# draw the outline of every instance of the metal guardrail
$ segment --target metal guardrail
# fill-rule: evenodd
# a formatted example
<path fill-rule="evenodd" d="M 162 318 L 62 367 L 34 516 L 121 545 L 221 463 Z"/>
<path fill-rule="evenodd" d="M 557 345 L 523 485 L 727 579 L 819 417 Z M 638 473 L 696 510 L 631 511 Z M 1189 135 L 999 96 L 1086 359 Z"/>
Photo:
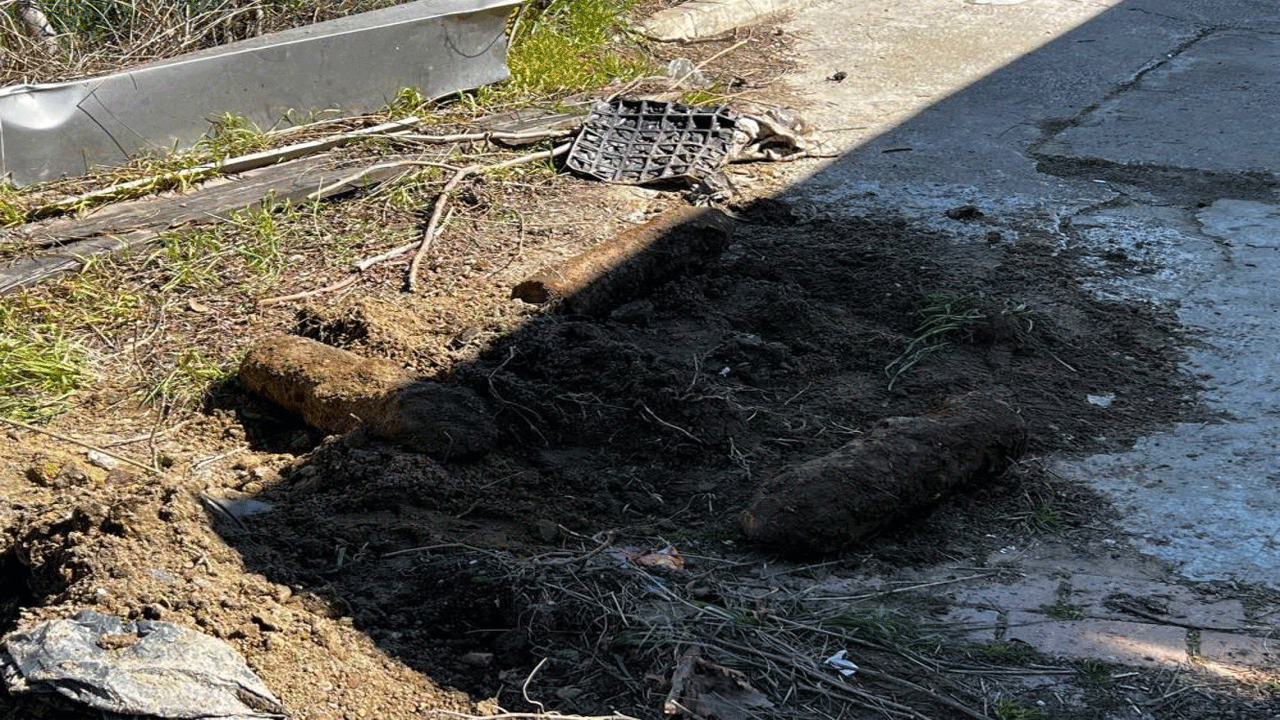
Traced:
<path fill-rule="evenodd" d="M 225 113 L 241 116 L 263 128 L 273 127 L 290 116 L 304 122 L 327 113 L 342 115 L 366 113 L 384 106 L 403 87 L 416 87 L 424 97 L 438 97 L 506 79 L 504 24 L 517 0 L 415 0 L 401 5 L 272 34 L 135 67 L 114 74 L 68 82 L 0 87 L 0 176 L 20 185 L 81 174 L 95 166 L 117 164 L 144 152 L 165 152 L 192 146 L 209 130 L 211 120 Z"/>

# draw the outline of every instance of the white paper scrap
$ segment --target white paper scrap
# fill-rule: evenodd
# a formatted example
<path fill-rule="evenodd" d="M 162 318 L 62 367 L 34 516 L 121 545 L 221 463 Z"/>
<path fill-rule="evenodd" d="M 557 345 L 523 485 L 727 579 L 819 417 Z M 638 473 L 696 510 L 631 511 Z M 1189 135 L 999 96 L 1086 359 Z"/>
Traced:
<path fill-rule="evenodd" d="M 847 650 L 840 650 L 825 660 L 825 664 L 834 668 L 844 676 L 847 677 L 856 673 L 858 669 L 857 665 L 846 658 Z"/>

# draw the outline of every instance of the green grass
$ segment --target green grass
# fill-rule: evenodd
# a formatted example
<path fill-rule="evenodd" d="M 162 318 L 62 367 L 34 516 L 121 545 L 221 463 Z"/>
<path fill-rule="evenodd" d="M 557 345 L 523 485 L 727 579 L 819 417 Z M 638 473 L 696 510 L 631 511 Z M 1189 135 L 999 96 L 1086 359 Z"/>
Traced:
<path fill-rule="evenodd" d="M 222 284 L 222 271 L 225 264 L 225 257 L 232 252 L 225 243 L 222 231 L 215 226 L 193 232 L 163 234 L 161 248 L 151 256 L 150 263 L 162 266 L 168 277 L 161 289 L 164 293 L 183 292 L 209 289 Z"/>
<path fill-rule="evenodd" d="M 422 95 L 417 88 L 406 87 L 399 89 L 396 95 L 387 105 L 382 112 L 390 118 L 396 119 L 415 116 L 420 116 L 431 112 L 432 104 L 430 100 Z"/>
<path fill-rule="evenodd" d="M 234 372 L 234 364 L 211 357 L 197 349 L 188 349 L 180 353 L 170 368 L 156 379 L 144 394 L 144 401 L 161 407 L 167 410 L 177 408 L 190 408 L 204 398 L 217 383 L 227 380 Z"/>
<path fill-rule="evenodd" d="M 578 91 L 602 86 L 617 80 L 627 80 L 650 73 L 653 69 L 651 63 L 638 56 L 625 55 L 616 48 L 624 32 L 623 17 L 634 5 L 634 0 L 553 0 L 541 11 L 534 10 L 531 3 L 517 19 L 512 30 L 514 37 L 508 56 L 511 78 L 507 89 L 522 94 L 547 94 L 565 91 Z"/>
<path fill-rule="evenodd" d="M 0 389 L 0 416 L 26 421 L 47 419 L 67 408 L 69 398 L 91 378 L 89 354 L 69 339 L 56 325 L 24 327 L 22 322 L 0 307 Z"/>
<path fill-rule="evenodd" d="M 266 133 L 256 125 L 243 117 L 229 113 L 225 113 L 213 120 L 210 128 L 198 145 L 198 149 L 217 159 L 222 159 L 259 152 L 266 149 L 270 143 Z"/>
<path fill-rule="evenodd" d="M 885 367 L 885 373 L 889 379 L 888 388 L 892 390 L 903 375 L 923 361 L 951 345 L 958 335 L 986 317 L 985 313 L 976 307 L 968 296 L 951 292 L 937 292 L 927 296 L 928 304 L 919 311 L 923 319 L 908 342 L 906 349 Z"/>
<path fill-rule="evenodd" d="M 298 206 L 272 203 L 269 199 L 257 207 L 233 214 L 226 223 L 206 226 L 193 231 L 170 232 L 162 235 L 161 247 L 148 258 L 147 267 L 161 269 L 167 278 L 161 288 L 164 293 L 206 291 L 227 285 L 229 278 L 238 278 L 250 290 L 274 283 L 285 267 L 284 249 L 290 232 L 289 221 L 298 214 Z"/>
<path fill-rule="evenodd" d="M 406 174 L 391 182 L 384 183 L 373 191 L 377 195 L 385 197 L 389 206 L 401 212 L 410 213 L 418 212 L 430 202 L 440 185 L 448 176 L 443 168 L 427 167 Z"/>
<path fill-rule="evenodd" d="M 996 642 L 972 645 L 967 648 L 967 654 L 975 660 L 994 664 L 1015 666 L 1042 661 L 1043 655 L 1027 643 L 1007 641 L 996 641 Z"/>
<path fill-rule="evenodd" d="M 917 624 L 899 612 L 888 608 L 881 607 L 869 609 L 852 609 L 840 614 L 822 618 L 821 627 L 842 630 L 862 639 L 877 640 L 890 644 L 909 645 L 920 639 L 921 633 Z"/>
<path fill-rule="evenodd" d="M 1078 620 L 1085 618 L 1084 606 L 1075 603 L 1071 603 L 1064 598 L 1059 598 L 1054 604 L 1042 606 L 1041 610 L 1048 617 L 1059 620 Z"/>
<path fill-rule="evenodd" d="M 1032 535 L 1046 535 L 1062 531 L 1066 525 L 1063 515 L 1053 505 L 1050 501 L 1044 500 L 1037 507 L 1010 515 L 1007 518 L 1023 528 Z"/>
<path fill-rule="evenodd" d="M 25 222 L 28 215 L 28 209 L 23 199 L 12 185 L 4 181 L 0 181 L 0 229 Z"/>
<path fill-rule="evenodd" d="M 290 235 L 289 221 L 301 215 L 302 206 L 278 203 L 268 199 L 257 207 L 235 214 L 230 221 L 241 230 L 234 243 L 235 251 L 254 279 L 254 285 L 275 283 L 285 266 L 284 250 Z M 311 206 L 313 211 L 318 211 L 318 207 L 314 202 Z"/>
<path fill-rule="evenodd" d="M 726 98 L 725 92 L 718 90 L 713 90 L 699 89 L 685 92 L 681 95 L 680 100 L 684 104 L 696 106 L 717 105 L 725 102 Z"/>
<path fill-rule="evenodd" d="M 229 222 L 162 235 L 159 247 L 139 261 L 92 258 L 78 275 L 51 280 L 36 288 L 13 292 L 0 299 L 0 415 L 24 421 L 49 419 L 68 408 L 76 391 L 95 380 L 97 365 L 112 365 L 111 373 L 138 388 L 139 400 L 169 409 L 189 409 L 206 395 L 209 388 L 228 377 L 235 362 L 206 347 L 164 350 L 166 316 L 185 311 L 184 298 L 198 299 L 215 293 L 252 296 L 273 287 L 286 265 L 286 249 L 294 233 L 303 232 L 309 219 L 300 215 L 304 206 L 266 205 L 234 215 Z M 146 352 L 126 351 L 141 344 Z"/>

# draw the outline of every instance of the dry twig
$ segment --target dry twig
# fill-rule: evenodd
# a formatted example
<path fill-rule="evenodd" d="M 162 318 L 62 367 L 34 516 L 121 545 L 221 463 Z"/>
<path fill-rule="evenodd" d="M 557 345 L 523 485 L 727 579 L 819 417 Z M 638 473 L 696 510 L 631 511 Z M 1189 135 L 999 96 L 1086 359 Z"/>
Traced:
<path fill-rule="evenodd" d="M 0 416 L 0 420 L 16 427 L 46 435 L 58 440 L 76 445 L 133 466 L 148 472 L 158 473 L 159 469 L 114 452 L 105 449 L 82 440 L 70 437 L 11 418 Z"/>
<path fill-rule="evenodd" d="M 436 235 L 439 224 L 452 193 L 462 181 L 471 176 L 482 172 L 500 170 L 541 160 L 554 158 L 568 151 L 571 144 L 565 143 L 551 149 L 528 154 L 491 165 L 475 164 L 458 169 L 444 186 L 438 195 L 421 241 L 411 261 L 407 278 L 407 288 L 409 292 L 417 292 L 417 275 L 422 261 L 429 250 Z"/>
<path fill-rule="evenodd" d="M 612 545 L 616 539 L 616 533 L 609 531 L 606 536 L 597 546 L 586 553 L 569 557 L 562 557 L 550 558 L 547 556 L 540 556 L 533 559 L 536 564 L 549 565 L 563 565 L 573 563 L 583 562 L 602 552 Z"/>

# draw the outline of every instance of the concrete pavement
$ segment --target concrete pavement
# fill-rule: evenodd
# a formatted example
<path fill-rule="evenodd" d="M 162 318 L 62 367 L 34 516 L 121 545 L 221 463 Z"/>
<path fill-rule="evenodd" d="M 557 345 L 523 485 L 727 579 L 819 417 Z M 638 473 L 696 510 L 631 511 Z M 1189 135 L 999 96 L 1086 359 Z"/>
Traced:
<path fill-rule="evenodd" d="M 978 241 L 991 227 L 947 219 L 944 209 L 973 203 L 1014 237 L 1032 233 L 1088 255 L 1121 249 L 1147 266 L 1146 273 L 1089 280 L 1099 295 L 1171 304 L 1196 343 L 1186 367 L 1206 384 L 1201 401 L 1223 415 L 1222 423 L 1180 425 L 1149 436 L 1124 453 L 1054 459 L 1055 471 L 1104 492 L 1127 519 L 1115 542 L 1128 543 L 1147 557 L 1101 567 L 1079 564 L 1063 548 L 1037 547 L 1018 549 L 1021 582 L 969 582 L 951 595 L 961 616 L 991 627 L 977 632 L 1025 640 L 1053 653 L 1175 663 L 1198 657 L 1225 665 L 1275 666 L 1267 639 L 1273 631 L 1274 608 L 1207 608 L 1184 584 L 1212 580 L 1280 587 L 1280 388 L 1273 365 L 1280 353 L 1280 316 L 1271 289 L 1280 285 L 1280 142 L 1280 27 L 1273 2 L 1189 0 L 1070 2 L 1063 0 L 822 0 L 799 12 L 784 28 L 797 42 L 800 71 L 785 78 L 839 159 L 795 170 L 787 195 L 809 201 L 821 213 L 837 218 L 886 211 Z M 1192 621 L 1173 623 L 1109 610 L 1105 599 L 1118 593 L 1168 597 Z M 1059 618 L 1050 609 L 1063 603 L 1081 613 Z M 838 70 L 847 74 L 843 83 L 826 80 Z"/>

